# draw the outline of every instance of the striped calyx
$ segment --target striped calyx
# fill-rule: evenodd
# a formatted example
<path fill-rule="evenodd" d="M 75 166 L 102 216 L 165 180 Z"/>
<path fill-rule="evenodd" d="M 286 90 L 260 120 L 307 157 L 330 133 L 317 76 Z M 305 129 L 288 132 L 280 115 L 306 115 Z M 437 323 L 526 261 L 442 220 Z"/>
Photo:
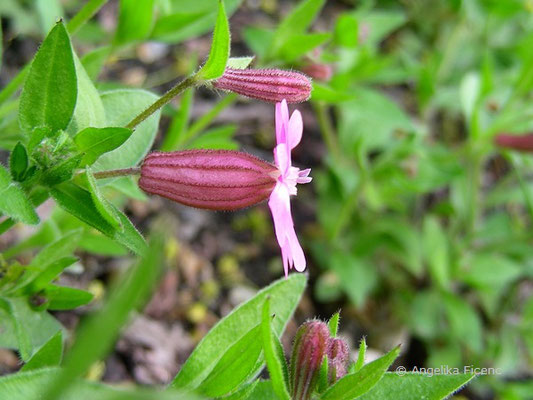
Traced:
<path fill-rule="evenodd" d="M 216 88 L 233 92 L 248 97 L 269 102 L 280 102 L 284 99 L 289 103 L 299 103 L 307 100 L 310 96 L 312 87 L 311 80 L 305 75 L 299 72 L 274 69 L 237 69 L 227 68 L 222 76 L 212 84 Z"/>
<path fill-rule="evenodd" d="M 327 353 L 330 334 L 327 324 L 321 321 L 314 320 L 306 322 L 300 326 L 295 336 L 290 363 L 290 374 L 291 398 L 295 400 L 306 400 L 310 399 L 318 381 L 321 365 Z"/>
<path fill-rule="evenodd" d="M 139 187 L 148 193 L 155 194 L 186 205 L 199 208 L 217 210 L 234 210 L 253 205 L 268 198 L 275 186 L 279 172 L 275 166 L 256 157 L 242 152 L 227 150 L 188 150 L 173 152 L 153 152 L 146 157 L 141 167 L 141 176 L 139 182 Z"/>

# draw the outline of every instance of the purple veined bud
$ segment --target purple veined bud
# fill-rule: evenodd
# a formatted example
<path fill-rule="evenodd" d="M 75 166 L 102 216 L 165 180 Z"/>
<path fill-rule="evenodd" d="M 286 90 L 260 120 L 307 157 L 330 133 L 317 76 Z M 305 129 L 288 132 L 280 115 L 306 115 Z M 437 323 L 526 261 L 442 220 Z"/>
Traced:
<path fill-rule="evenodd" d="M 294 341 L 290 364 L 291 399 L 295 400 L 305 400 L 310 399 L 318 380 L 321 365 L 327 352 L 330 333 L 327 324 L 321 321 L 313 320 L 305 323 L 301 325 L 297 332 Z"/>
<path fill-rule="evenodd" d="M 346 375 L 347 371 L 347 365 L 349 356 L 349 352 L 348 347 L 345 341 L 341 339 L 337 338 L 330 338 L 328 345 L 327 355 L 328 357 L 328 381 L 329 385 L 333 384 L 339 379 Z"/>
<path fill-rule="evenodd" d="M 305 75 L 299 72 L 274 69 L 237 69 L 227 68 L 222 76 L 212 84 L 215 88 L 234 92 L 241 95 L 268 102 L 280 102 L 284 99 L 289 103 L 299 103 L 307 100 L 310 96 L 312 87 L 311 80 Z"/>
<path fill-rule="evenodd" d="M 503 148 L 507 148 L 519 151 L 526 152 L 533 152 L 533 133 L 522 135 L 508 134 L 502 133 L 495 136 L 494 141 L 496 145 Z"/>
<path fill-rule="evenodd" d="M 159 195 L 168 199 L 193 207 L 216 210 L 234 210 L 250 206 L 267 199 L 275 187 L 279 171 L 275 166 L 247 153 L 229 150 L 189 150 L 173 152 L 153 152 L 146 157 L 141 167 L 141 174 L 138 186 L 147 193 Z"/>

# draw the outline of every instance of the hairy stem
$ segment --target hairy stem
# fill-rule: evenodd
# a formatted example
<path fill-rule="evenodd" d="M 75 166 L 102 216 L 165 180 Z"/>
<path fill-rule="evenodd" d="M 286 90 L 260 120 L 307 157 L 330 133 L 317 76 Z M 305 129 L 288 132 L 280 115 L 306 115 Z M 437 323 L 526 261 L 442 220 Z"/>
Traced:
<path fill-rule="evenodd" d="M 101 171 L 93 173 L 94 178 L 97 179 L 102 179 L 114 177 L 128 176 L 132 175 L 136 175 L 140 174 L 141 168 L 139 167 L 130 167 L 132 168 L 119 169 L 115 170 Z"/>
<path fill-rule="evenodd" d="M 142 122 L 149 117 L 159 109 L 171 101 L 174 97 L 178 95 L 188 88 L 194 86 L 198 81 L 196 74 L 185 79 L 172 88 L 156 101 L 133 119 L 125 127 L 129 129 L 133 129 Z"/>

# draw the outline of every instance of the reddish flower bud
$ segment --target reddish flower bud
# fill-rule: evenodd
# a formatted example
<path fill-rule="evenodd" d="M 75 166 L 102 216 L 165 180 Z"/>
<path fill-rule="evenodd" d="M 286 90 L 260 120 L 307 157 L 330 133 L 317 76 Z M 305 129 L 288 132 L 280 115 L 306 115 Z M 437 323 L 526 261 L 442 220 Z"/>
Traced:
<path fill-rule="evenodd" d="M 330 338 L 328 345 L 327 355 L 328 357 L 328 381 L 330 385 L 334 384 L 337 380 L 346 375 L 347 371 L 347 365 L 349 354 L 348 347 L 344 340 L 337 338 Z"/>
<path fill-rule="evenodd" d="M 139 187 L 150 194 L 156 194 L 174 201 L 193 207 L 217 210 L 235 210 L 249 206 L 267 199 L 275 187 L 279 171 L 275 166 L 249 154 L 228 150 L 190 150 L 174 152 L 153 152 L 146 157 L 141 167 L 141 176 L 139 182 Z"/>
<path fill-rule="evenodd" d="M 519 151 L 528 152 L 533 152 L 533 133 L 523 135 L 503 134 L 499 134 L 495 137 L 494 141 L 497 146 L 512 149 Z"/>
<path fill-rule="evenodd" d="M 289 103 L 297 103 L 305 101 L 310 97 L 312 87 L 310 79 L 305 75 L 299 72 L 273 69 L 238 69 L 226 68 L 224 75 L 214 82 L 214 87 L 220 89 L 234 92 L 249 97 L 269 102 L 280 102 L 284 99 Z"/>
<path fill-rule="evenodd" d="M 331 66 L 327 64 L 313 63 L 303 67 L 303 72 L 314 79 L 325 82 L 330 80 L 333 73 L 333 70 Z"/>
<path fill-rule="evenodd" d="M 330 333 L 327 324 L 321 321 L 313 320 L 305 323 L 301 325 L 296 334 L 293 347 L 290 364 L 291 396 L 292 399 L 301 400 L 310 399 L 318 380 L 320 368 L 328 349 L 329 337 Z"/>

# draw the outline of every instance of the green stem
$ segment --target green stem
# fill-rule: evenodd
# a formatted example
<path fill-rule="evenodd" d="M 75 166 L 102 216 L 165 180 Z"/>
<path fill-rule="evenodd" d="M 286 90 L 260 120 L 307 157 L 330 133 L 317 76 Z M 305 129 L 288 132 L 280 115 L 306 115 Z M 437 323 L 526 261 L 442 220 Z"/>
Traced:
<path fill-rule="evenodd" d="M 209 111 L 203 115 L 196 121 L 191 126 L 185 134 L 181 142 L 183 142 L 191 139 L 206 128 L 212 121 L 217 116 L 227 107 L 233 103 L 238 97 L 235 93 L 230 93 L 219 102 Z"/>
<path fill-rule="evenodd" d="M 91 18 L 108 0 L 89 0 L 82 8 L 67 24 L 67 29 L 69 33 L 73 34 L 77 32 L 81 26 Z M 14 94 L 24 82 L 30 68 L 30 62 L 0 91 L 0 103 L 2 103 Z"/>
<path fill-rule="evenodd" d="M 119 169 L 115 170 L 101 171 L 93 173 L 94 178 L 97 179 L 102 179 L 114 177 L 119 177 L 123 176 L 136 175 L 140 174 L 141 168 L 139 167 L 131 167 L 133 168 Z"/>
<path fill-rule="evenodd" d="M 198 80 L 195 74 L 185 79 L 169 90 L 164 95 L 129 122 L 125 127 L 129 129 L 133 129 L 142 122 L 149 117 L 159 109 L 171 101 L 174 97 L 178 95 L 188 88 L 194 86 Z"/>
<path fill-rule="evenodd" d="M 313 102 L 313 104 L 316 114 L 317 119 L 320 127 L 320 131 L 325 142 L 329 152 L 334 158 L 339 159 L 340 155 L 341 155 L 339 146 L 336 137 L 335 131 L 327 109 L 325 104 L 321 102 Z"/>

